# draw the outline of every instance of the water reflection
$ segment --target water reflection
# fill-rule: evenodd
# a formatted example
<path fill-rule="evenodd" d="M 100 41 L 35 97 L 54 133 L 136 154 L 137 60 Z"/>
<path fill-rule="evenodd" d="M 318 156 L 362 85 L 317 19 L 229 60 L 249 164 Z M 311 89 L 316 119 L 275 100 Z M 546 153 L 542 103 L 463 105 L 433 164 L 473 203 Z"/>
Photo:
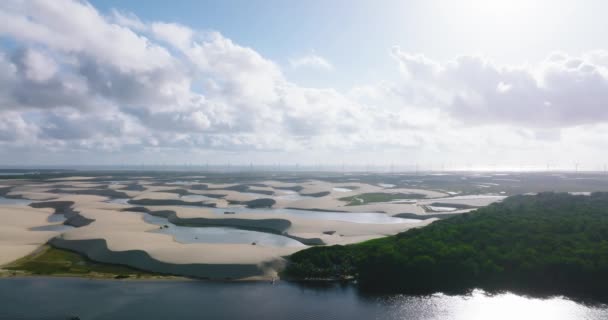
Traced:
<path fill-rule="evenodd" d="M 176 241 L 183 243 L 219 243 L 252 244 L 264 246 L 283 247 L 304 247 L 302 243 L 287 237 L 267 233 L 223 227 L 192 227 L 172 226 L 174 227 L 160 229 L 155 232 L 173 235 Z"/>
<path fill-rule="evenodd" d="M 170 222 L 165 218 L 151 215 L 147 213 L 136 213 L 143 215 L 145 222 L 159 226 L 159 229 L 152 231 L 154 232 L 172 235 L 177 242 L 184 243 L 222 243 L 245 244 L 278 247 L 302 247 L 305 245 L 298 241 L 281 235 L 226 227 L 188 227 L 176 225 Z"/>
<path fill-rule="evenodd" d="M 64 215 L 65 214 L 58 214 L 54 213 L 56 214 L 51 214 L 47 219 L 48 222 L 55 223 L 60 222 L 64 222 L 66 219 Z"/>
<path fill-rule="evenodd" d="M 544 319 L 557 320 L 575 319 L 600 320 L 608 319 L 608 306 L 599 304 L 585 305 L 560 297 L 545 299 L 524 297 L 509 293 L 494 295 L 487 295 L 478 289 L 471 294 L 450 296 L 441 294 L 422 296 L 396 295 L 379 297 L 360 294 L 354 285 L 330 283 L 305 285 L 280 281 L 273 285 L 266 282 L 149 281 L 118 281 L 58 278 L 14 278 L 0 280 L 0 299 L 3 303 L 0 313 L 0 319 L 65 319 L 75 315 L 83 319 L 144 319 L 148 320 L 163 319 L 255 319 L 284 320 L 309 319 L 364 320 L 374 319 L 385 320 L 482 320 L 540 320 Z"/>
<path fill-rule="evenodd" d="M 0 205 L 28 205 L 33 202 L 32 200 L 24 199 L 20 199 L 8 198 L 0 196 Z"/>
<path fill-rule="evenodd" d="M 481 290 L 476 290 L 469 295 L 451 295 L 437 294 L 426 296 L 417 296 L 397 295 L 378 300 L 388 309 L 387 319 L 448 319 L 461 320 L 491 319 L 498 320 L 535 319 L 550 319 L 554 320 L 567 319 L 606 319 L 608 315 L 607 306 L 600 304 L 593 306 L 584 305 L 562 297 L 555 297 L 546 299 L 526 297 L 510 293 L 506 293 L 490 295 Z"/>

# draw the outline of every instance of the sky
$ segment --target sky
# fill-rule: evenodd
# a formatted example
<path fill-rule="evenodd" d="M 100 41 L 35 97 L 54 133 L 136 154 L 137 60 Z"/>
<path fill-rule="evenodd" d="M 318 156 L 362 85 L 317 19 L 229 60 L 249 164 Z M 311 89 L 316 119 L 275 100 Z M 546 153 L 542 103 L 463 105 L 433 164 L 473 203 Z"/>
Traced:
<path fill-rule="evenodd" d="M 236 1 L 145 1 L 4 0 L 0 6 L 0 166 L 151 164 L 334 164 L 434 168 L 538 168 L 603 170 L 608 148 L 608 20 L 603 16 L 608 8 L 606 1 L 515 0 L 325 1 Z"/>

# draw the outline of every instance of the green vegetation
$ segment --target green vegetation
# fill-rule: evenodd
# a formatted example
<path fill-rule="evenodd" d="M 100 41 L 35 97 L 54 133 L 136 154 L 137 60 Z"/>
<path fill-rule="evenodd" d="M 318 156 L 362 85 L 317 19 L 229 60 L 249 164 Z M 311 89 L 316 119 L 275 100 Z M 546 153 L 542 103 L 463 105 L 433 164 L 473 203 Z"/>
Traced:
<path fill-rule="evenodd" d="M 431 203 L 430 206 L 437 207 L 446 207 L 458 209 L 473 209 L 478 207 L 470 205 L 465 204 L 453 203 L 449 203 L 433 202 L 435 203 Z"/>
<path fill-rule="evenodd" d="M 595 193 L 590 196 L 577 196 L 561 193 L 542 193 L 536 196 L 513 196 L 499 203 L 468 213 L 435 222 L 424 228 L 410 230 L 398 235 L 347 246 L 315 247 L 293 254 L 284 274 L 298 279 L 356 277 L 362 289 L 414 293 L 442 291 L 447 292 L 462 291 L 477 287 L 489 290 L 514 290 L 537 293 L 560 294 L 585 294 L 604 297 L 608 295 L 608 193 Z"/>
<path fill-rule="evenodd" d="M 261 199 L 257 199 L 249 201 L 244 202 L 245 205 L 249 208 L 270 208 L 277 202 L 273 199 L 267 198 L 263 198 Z"/>
<path fill-rule="evenodd" d="M 323 192 L 312 193 L 306 194 L 301 194 L 302 196 L 313 197 L 324 197 L 330 194 L 332 192 L 327 191 L 323 191 Z"/>
<path fill-rule="evenodd" d="M 114 278 L 118 279 L 131 278 L 154 278 L 161 277 L 155 274 L 143 271 L 124 266 L 100 263 L 91 260 L 80 254 L 70 251 L 56 248 L 49 246 L 44 246 L 32 254 L 16 261 L 3 268 L 11 271 L 16 274 L 39 275 L 83 276 L 101 278 Z"/>
<path fill-rule="evenodd" d="M 338 199 L 342 201 L 348 202 L 347 206 L 361 205 L 369 203 L 380 202 L 388 202 L 396 200 L 400 200 L 419 199 L 425 198 L 425 196 L 421 194 L 409 193 L 410 194 L 402 193 L 365 193 L 357 195 L 348 197 Z"/>

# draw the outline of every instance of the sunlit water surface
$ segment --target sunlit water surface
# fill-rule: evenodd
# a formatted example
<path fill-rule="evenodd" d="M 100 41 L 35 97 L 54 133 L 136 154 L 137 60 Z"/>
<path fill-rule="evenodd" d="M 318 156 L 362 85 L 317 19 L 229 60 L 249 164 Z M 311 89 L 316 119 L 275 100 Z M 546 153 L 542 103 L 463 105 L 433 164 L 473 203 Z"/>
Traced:
<path fill-rule="evenodd" d="M 15 278 L 0 280 L 0 319 L 65 319 L 76 316 L 86 320 L 115 319 L 248 319 L 296 319 L 330 319 L 367 320 L 371 319 L 438 320 L 448 319 L 453 320 L 543 320 L 573 320 L 584 319 L 593 320 L 608 319 L 608 307 L 600 304 L 586 305 L 563 298 L 540 299 L 518 296 L 511 293 L 489 296 L 478 290 L 470 295 L 448 296 L 440 294 L 428 296 L 412 296 L 398 295 L 382 297 L 363 295 L 352 285 L 327 285 L 323 287 L 304 286 L 280 281 L 273 285 L 267 282 L 250 282 L 228 283 L 193 281 L 123 281 L 56 278 Z"/>
<path fill-rule="evenodd" d="M 172 235 L 177 242 L 184 243 L 221 243 L 244 244 L 278 247 L 292 247 L 305 246 L 302 243 L 291 238 L 276 234 L 225 227 L 202 227 L 180 226 L 173 224 L 163 217 L 154 216 L 147 213 L 132 213 L 142 215 L 144 220 L 148 223 L 159 226 L 160 228 L 151 232 Z"/>

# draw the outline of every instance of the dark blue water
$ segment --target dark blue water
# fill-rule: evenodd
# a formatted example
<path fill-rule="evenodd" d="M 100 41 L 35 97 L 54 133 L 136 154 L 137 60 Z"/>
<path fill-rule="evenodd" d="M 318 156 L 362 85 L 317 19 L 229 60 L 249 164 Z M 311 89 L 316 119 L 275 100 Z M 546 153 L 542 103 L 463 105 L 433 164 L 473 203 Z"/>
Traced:
<path fill-rule="evenodd" d="M 399 295 L 382 297 L 361 295 L 352 285 L 335 284 L 324 287 L 314 287 L 282 282 L 275 284 L 255 282 L 227 283 L 195 281 L 128 281 L 57 278 L 11 278 L 0 280 L 0 319 L 66 319 L 71 316 L 77 316 L 84 320 L 93 319 L 248 319 L 346 319 L 350 320 L 387 319 L 446 319 L 465 320 L 486 319 L 533 320 L 588 319 L 592 320 L 608 319 L 608 307 L 604 305 L 583 305 L 563 298 L 537 299 L 518 296 L 511 293 L 489 296 L 478 290 L 471 295 L 457 296 L 448 296 L 440 294 L 428 296 L 407 296 Z"/>

